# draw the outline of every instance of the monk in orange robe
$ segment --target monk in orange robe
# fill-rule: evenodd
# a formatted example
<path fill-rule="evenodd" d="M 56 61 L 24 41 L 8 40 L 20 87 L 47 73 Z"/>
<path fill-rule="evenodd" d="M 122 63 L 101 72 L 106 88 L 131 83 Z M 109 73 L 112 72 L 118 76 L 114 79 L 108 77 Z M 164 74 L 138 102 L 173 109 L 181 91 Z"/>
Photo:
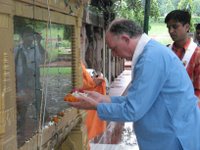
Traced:
<path fill-rule="evenodd" d="M 87 128 L 88 136 L 88 140 L 90 140 L 97 136 L 101 134 L 105 131 L 106 127 L 106 121 L 104 121 L 100 120 L 97 114 L 96 110 L 87 110 L 87 114 L 85 122 Z M 83 80 L 83 89 L 85 90 L 89 90 L 98 92 L 105 95 L 106 93 L 106 83 L 103 77 L 98 77 L 92 78 L 90 74 L 88 73 L 84 64 L 82 63 Z"/>

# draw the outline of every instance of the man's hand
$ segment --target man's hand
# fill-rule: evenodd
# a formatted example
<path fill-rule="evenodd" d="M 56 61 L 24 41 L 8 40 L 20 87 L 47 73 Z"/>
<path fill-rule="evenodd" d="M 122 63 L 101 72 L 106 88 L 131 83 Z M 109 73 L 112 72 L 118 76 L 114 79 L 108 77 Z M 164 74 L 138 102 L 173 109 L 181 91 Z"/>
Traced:
<path fill-rule="evenodd" d="M 110 101 L 110 97 L 108 96 L 106 96 L 94 91 L 85 91 L 83 92 L 87 94 L 87 98 L 86 96 L 82 96 L 76 97 L 81 101 L 77 102 L 68 102 L 69 105 L 76 108 L 81 109 L 91 110 L 95 110 L 97 109 L 97 105 L 100 103 L 109 103 Z"/>

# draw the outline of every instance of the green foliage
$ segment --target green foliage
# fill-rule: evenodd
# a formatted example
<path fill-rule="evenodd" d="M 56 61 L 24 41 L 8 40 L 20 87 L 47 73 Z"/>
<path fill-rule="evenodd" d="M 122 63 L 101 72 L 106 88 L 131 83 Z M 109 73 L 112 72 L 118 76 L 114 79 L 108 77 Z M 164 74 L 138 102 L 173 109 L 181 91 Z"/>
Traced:
<path fill-rule="evenodd" d="M 174 10 L 176 5 L 174 5 L 174 0 L 172 3 L 172 0 L 158 0 L 158 3 L 160 7 L 159 8 L 160 15 L 163 16 L 169 12 L 173 10 Z"/>
<path fill-rule="evenodd" d="M 98 7 L 95 7 L 96 6 L 88 5 L 86 9 L 87 9 L 87 11 L 89 11 L 92 12 L 93 14 L 103 14 L 103 11 L 105 11 L 106 10 L 106 8 L 103 8 L 101 7 L 101 9 L 98 8 Z M 110 9 L 111 9 L 111 8 Z M 111 10 L 112 11 L 112 10 Z"/>
<path fill-rule="evenodd" d="M 167 0 L 166 4 L 165 5 L 165 12 L 166 12 L 169 11 L 167 12 L 174 10 L 175 8 L 171 0 Z"/>
<path fill-rule="evenodd" d="M 158 21 L 157 20 L 160 14 L 159 10 L 158 1 L 156 0 L 151 0 L 150 9 L 150 17 L 154 19 L 154 21 Z"/>
<path fill-rule="evenodd" d="M 193 32 L 195 31 L 195 24 L 200 23 L 200 17 L 198 16 L 192 16 L 190 28 L 190 31 Z"/>
<path fill-rule="evenodd" d="M 193 1 L 191 0 L 180 0 L 180 2 L 178 4 L 178 9 L 182 9 L 190 11 L 192 14 L 193 10 L 192 12 L 193 8 Z"/>
<path fill-rule="evenodd" d="M 198 0 L 194 0 L 193 3 L 193 14 L 198 15 L 200 16 L 200 1 Z M 199 22 L 200 22 L 200 21 L 199 20 Z"/>
<path fill-rule="evenodd" d="M 172 2 L 175 10 L 176 8 L 177 10 L 178 4 L 180 0 L 172 0 Z"/>
<path fill-rule="evenodd" d="M 129 19 L 136 21 L 140 24 L 144 23 L 143 22 L 144 12 L 144 6 L 143 8 L 142 4 L 140 0 L 131 1 L 133 0 L 123 0 L 115 2 L 115 3 L 113 7 L 114 12 L 115 10 L 116 16 L 116 17 L 120 18 L 124 18 Z"/>
<path fill-rule="evenodd" d="M 70 26 L 65 26 L 64 29 L 63 38 L 69 40 L 71 40 L 72 34 L 72 27 Z"/>
<path fill-rule="evenodd" d="M 162 17 L 163 16 L 170 12 L 171 11 L 177 9 L 182 9 L 190 11 L 192 15 L 200 15 L 200 0 L 158 0 L 158 3 L 160 7 L 159 6 L 159 10 Z"/>
<path fill-rule="evenodd" d="M 160 23 L 164 23 L 165 16 L 164 18 L 164 16 L 160 16 L 160 18 L 159 16 L 157 22 Z"/>
<path fill-rule="evenodd" d="M 192 16 L 193 22 L 196 23 L 200 23 L 200 16 Z"/>
<path fill-rule="evenodd" d="M 145 10 L 144 0 L 143 1 L 139 0 L 123 0 L 119 1 L 116 1 L 113 7 L 114 12 L 115 12 L 117 17 L 120 18 L 125 18 L 133 20 L 137 22 L 141 25 L 143 25 L 144 19 L 144 8 Z M 155 22 L 159 16 L 160 15 L 159 10 L 159 6 L 157 0 L 152 0 L 151 5 L 150 12 L 150 16 Z"/>

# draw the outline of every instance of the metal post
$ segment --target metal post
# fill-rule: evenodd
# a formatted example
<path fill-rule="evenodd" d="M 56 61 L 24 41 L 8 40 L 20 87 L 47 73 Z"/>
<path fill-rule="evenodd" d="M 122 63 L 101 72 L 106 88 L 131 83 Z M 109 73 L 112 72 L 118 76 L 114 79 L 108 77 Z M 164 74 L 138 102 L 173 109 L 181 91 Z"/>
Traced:
<path fill-rule="evenodd" d="M 145 33 L 148 34 L 149 21 L 150 11 L 150 0 L 145 0 L 145 7 L 144 20 L 144 28 L 143 28 Z"/>

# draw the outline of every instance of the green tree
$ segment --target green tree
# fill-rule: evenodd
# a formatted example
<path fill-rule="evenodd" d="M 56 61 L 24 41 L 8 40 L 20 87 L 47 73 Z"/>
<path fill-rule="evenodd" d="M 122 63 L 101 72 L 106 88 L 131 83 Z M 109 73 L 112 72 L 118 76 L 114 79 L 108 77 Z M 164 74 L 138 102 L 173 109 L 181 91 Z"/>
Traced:
<path fill-rule="evenodd" d="M 121 17 L 137 21 L 140 25 L 143 25 L 144 18 L 144 14 L 145 0 L 119 0 L 115 2 L 114 7 L 113 9 L 116 14 L 117 17 Z M 154 19 L 156 21 L 160 14 L 159 11 L 159 5 L 157 0 L 151 0 L 150 17 Z"/>
<path fill-rule="evenodd" d="M 170 11 L 174 10 L 175 8 L 174 0 L 166 0 L 168 1 L 164 0 L 158 0 L 159 10 L 161 16 L 164 16 L 166 14 Z"/>
<path fill-rule="evenodd" d="M 194 0 L 193 3 L 193 13 L 196 15 L 200 16 L 200 1 L 198 0 Z"/>
<path fill-rule="evenodd" d="M 193 8 L 193 1 L 191 0 L 180 0 L 180 2 L 178 4 L 178 9 L 184 9 L 190 11 L 192 14 L 193 10 L 192 12 Z"/>
<path fill-rule="evenodd" d="M 175 10 L 176 8 L 177 10 L 178 4 L 180 1 L 181 0 L 179 0 L 172 0 L 172 2 Z"/>
<path fill-rule="evenodd" d="M 159 9 L 159 5 L 157 0 L 151 0 L 151 4 L 150 13 L 150 17 L 154 19 L 154 21 L 158 21 L 157 20 L 160 15 Z"/>
<path fill-rule="evenodd" d="M 116 17 L 121 17 L 137 21 L 138 23 L 142 25 L 143 24 L 144 10 L 144 6 L 143 6 L 141 1 L 139 0 L 131 1 L 133 0 L 122 0 L 120 1 L 116 1 L 113 8 L 115 13 L 116 13 Z"/>
<path fill-rule="evenodd" d="M 175 8 L 171 0 L 167 0 L 165 7 L 165 12 L 166 14 L 168 10 L 168 12 L 174 10 Z"/>
<path fill-rule="evenodd" d="M 161 17 L 162 16 L 164 16 L 165 12 L 165 6 L 163 0 L 158 0 L 158 3 L 160 7 L 159 9 Z"/>

